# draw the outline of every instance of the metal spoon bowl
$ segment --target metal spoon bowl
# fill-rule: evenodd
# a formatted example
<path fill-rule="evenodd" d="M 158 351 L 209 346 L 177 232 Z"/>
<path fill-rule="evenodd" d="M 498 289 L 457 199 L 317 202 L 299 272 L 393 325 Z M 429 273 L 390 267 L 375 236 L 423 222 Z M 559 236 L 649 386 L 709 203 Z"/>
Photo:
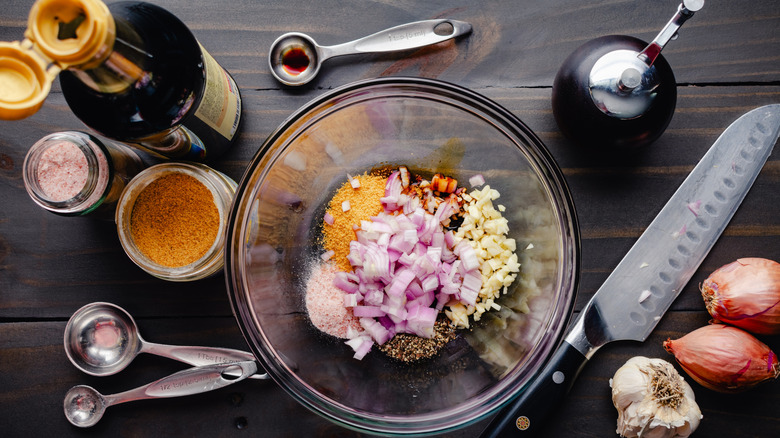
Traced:
<path fill-rule="evenodd" d="M 149 353 L 197 366 L 244 361 L 255 359 L 252 353 L 226 348 L 164 345 L 148 342 L 143 339 L 132 316 L 122 308 L 113 304 L 104 302 L 97 302 L 86 305 L 75 312 L 66 325 L 64 336 L 64 345 L 67 356 L 73 365 L 85 373 L 96 376 L 106 376 L 115 374 L 127 367 L 139 353 Z M 268 379 L 267 374 L 263 373 L 251 376 L 256 379 Z"/>
<path fill-rule="evenodd" d="M 350 42 L 332 46 L 319 46 L 311 36 L 297 32 L 286 33 L 275 40 L 269 51 L 269 64 L 272 75 L 283 84 L 290 86 L 299 86 L 310 82 L 318 73 L 323 62 L 332 57 L 364 53 L 381 53 L 412 49 L 442 42 L 471 32 L 472 26 L 466 22 L 444 19 L 413 22 L 390 28 Z"/>
<path fill-rule="evenodd" d="M 104 395 L 88 385 L 79 385 L 72 388 L 66 393 L 63 405 L 65 416 L 72 425 L 85 428 L 93 426 L 102 418 L 107 408 L 113 405 L 131 401 L 144 399 L 178 397 L 211 391 L 235 383 L 255 374 L 257 370 L 257 365 L 253 360 L 235 363 L 211 365 L 186 369 L 146 385 L 125 392 L 109 395 Z"/>

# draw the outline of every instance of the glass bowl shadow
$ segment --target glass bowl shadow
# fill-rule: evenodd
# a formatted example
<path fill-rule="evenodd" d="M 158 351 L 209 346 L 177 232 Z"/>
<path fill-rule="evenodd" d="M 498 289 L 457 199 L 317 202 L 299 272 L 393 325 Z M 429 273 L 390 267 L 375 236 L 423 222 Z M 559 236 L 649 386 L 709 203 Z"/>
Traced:
<path fill-rule="evenodd" d="M 268 373 L 286 392 L 308 408 L 345 427 L 363 432 L 386 435 L 424 435 L 457 429 L 488 417 L 531 382 L 560 342 L 571 315 L 579 269 L 579 234 L 573 202 L 560 170 L 540 140 L 519 119 L 494 102 L 470 90 L 437 80 L 395 77 L 360 81 L 331 91 L 303 106 L 272 133 L 251 161 L 240 182 L 229 221 L 225 271 L 232 308 L 248 344 Z M 381 167 L 401 165 L 429 179 L 435 172 L 454 177 L 466 188 L 471 177 L 479 174 L 502 195 L 495 203 L 503 205 L 521 264 L 521 274 L 499 301 L 503 310 L 486 314 L 432 359 L 411 364 L 394 361 L 375 348 L 362 360 L 355 360 L 345 341 L 323 334 L 310 323 L 304 301 L 308 274 L 321 253 L 321 226 L 328 201 L 350 175 L 359 175 Z"/>

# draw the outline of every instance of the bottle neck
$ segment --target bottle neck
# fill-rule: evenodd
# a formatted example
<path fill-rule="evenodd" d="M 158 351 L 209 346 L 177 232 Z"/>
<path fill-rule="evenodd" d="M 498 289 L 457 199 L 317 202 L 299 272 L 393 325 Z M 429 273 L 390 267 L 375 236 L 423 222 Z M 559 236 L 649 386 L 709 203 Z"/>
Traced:
<path fill-rule="evenodd" d="M 148 75 L 143 67 L 145 60 L 149 55 L 140 47 L 140 43 L 132 43 L 140 39 L 130 25 L 123 20 L 114 19 L 116 32 L 109 48 L 107 43 L 96 57 L 84 64 L 73 66 L 67 70 L 78 77 L 80 81 L 99 93 L 113 94 L 122 92 L 139 82 L 143 82 Z"/>

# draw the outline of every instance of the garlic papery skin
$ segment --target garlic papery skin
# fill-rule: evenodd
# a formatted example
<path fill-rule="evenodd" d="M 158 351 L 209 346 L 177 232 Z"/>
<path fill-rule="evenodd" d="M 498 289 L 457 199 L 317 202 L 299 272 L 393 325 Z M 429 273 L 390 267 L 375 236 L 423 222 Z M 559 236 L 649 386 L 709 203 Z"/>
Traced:
<path fill-rule="evenodd" d="M 762 258 L 741 258 L 716 270 L 702 283 L 701 292 L 708 311 L 715 321 L 730 324 L 756 334 L 780 334 L 780 263 Z"/>
<path fill-rule="evenodd" d="M 613 403 L 618 411 L 617 433 L 626 438 L 662 438 L 687 437 L 693 433 L 703 418 L 692 389 L 669 362 L 659 359 L 637 356 L 630 359 L 618 370 L 610 381 Z"/>

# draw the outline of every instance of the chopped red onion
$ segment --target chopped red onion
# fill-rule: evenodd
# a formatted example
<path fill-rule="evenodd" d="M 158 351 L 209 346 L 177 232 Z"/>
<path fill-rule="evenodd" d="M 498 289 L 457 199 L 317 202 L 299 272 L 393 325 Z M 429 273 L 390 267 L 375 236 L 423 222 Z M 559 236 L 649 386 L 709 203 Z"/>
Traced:
<path fill-rule="evenodd" d="M 357 306 L 357 294 L 345 294 L 344 297 L 344 307 L 349 308 Z"/>
<path fill-rule="evenodd" d="M 324 216 L 324 222 L 328 224 L 329 225 L 333 225 L 335 221 L 333 216 L 328 212 L 326 212 Z"/>
<path fill-rule="evenodd" d="M 468 241 L 463 240 L 457 244 L 454 250 L 455 253 L 459 258 L 463 266 L 463 271 L 470 271 L 474 270 L 479 269 L 480 265 L 479 260 L 474 249 Z"/>
<path fill-rule="evenodd" d="M 383 211 L 367 220 L 362 221 L 355 229 L 357 240 L 350 242 L 350 251 L 347 257 L 353 268 L 352 276 L 337 276 L 333 284 L 349 293 L 345 303 L 360 320 L 366 334 L 355 334 L 355 339 L 348 342 L 355 351 L 355 356 L 362 358 L 373 343 L 382 344 L 398 333 L 410 333 L 424 337 L 433 337 L 435 321 L 443 307 L 458 302 L 474 306 L 482 285 L 481 266 L 475 250 L 468 241 L 458 239 L 452 231 L 443 228 L 460 209 L 459 192 L 451 193 L 445 200 L 435 196 L 431 188 L 423 186 L 422 197 L 413 189 L 406 190 L 410 185 L 409 171 L 403 167 L 388 176 L 382 201 Z M 484 184 L 484 178 L 480 175 L 469 180 L 473 185 Z"/>
<path fill-rule="evenodd" d="M 387 313 L 380 309 L 380 307 L 365 305 L 357 305 L 353 307 L 353 314 L 357 317 L 380 317 L 385 315 Z"/>
<path fill-rule="evenodd" d="M 358 278 L 353 274 L 340 271 L 336 273 L 333 282 L 334 286 L 339 288 L 350 294 L 354 293 L 358 291 Z M 350 275 L 354 276 L 355 280 L 351 280 Z"/>
<path fill-rule="evenodd" d="M 374 343 L 373 339 L 368 335 L 361 335 L 354 337 L 346 342 L 355 352 L 353 357 L 358 360 L 362 360 L 362 359 L 370 350 Z"/>

